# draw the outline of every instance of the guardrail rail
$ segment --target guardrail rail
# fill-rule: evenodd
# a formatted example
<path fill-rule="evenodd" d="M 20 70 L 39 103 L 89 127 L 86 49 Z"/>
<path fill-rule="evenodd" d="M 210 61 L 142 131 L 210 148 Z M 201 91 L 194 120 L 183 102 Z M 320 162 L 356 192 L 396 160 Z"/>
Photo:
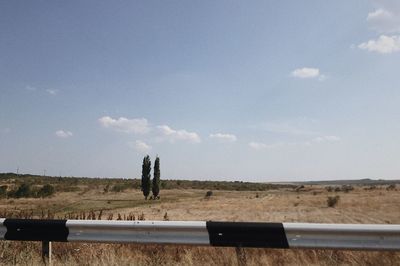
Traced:
<path fill-rule="evenodd" d="M 52 254 L 50 242 L 96 242 L 119 243 L 147 243 L 170 244 L 203 245 L 230 247 L 277 248 L 338 249 L 361 250 L 400 250 L 400 225 L 376 224 L 332 224 L 310 223 L 272 223 L 250 222 L 182 221 L 119 221 L 97 220 L 46 220 L 24 219 L 8 219 L 0 218 L 0 240 L 35 241 L 43 241 L 43 256 L 49 256 L 44 253 Z"/>

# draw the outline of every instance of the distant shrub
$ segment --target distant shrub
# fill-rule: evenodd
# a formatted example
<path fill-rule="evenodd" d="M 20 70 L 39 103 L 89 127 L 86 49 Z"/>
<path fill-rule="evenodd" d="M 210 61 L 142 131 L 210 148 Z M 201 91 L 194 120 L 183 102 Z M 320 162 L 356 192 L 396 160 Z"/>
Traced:
<path fill-rule="evenodd" d="M 210 198 L 213 194 L 213 192 L 211 191 L 207 191 L 205 197 L 206 198 Z"/>
<path fill-rule="evenodd" d="M 103 189 L 104 193 L 105 193 L 109 192 L 110 184 L 107 184 Z"/>
<path fill-rule="evenodd" d="M 7 191 L 8 187 L 7 185 L 4 185 L 0 186 L 0 198 L 5 198 L 7 195 Z"/>
<path fill-rule="evenodd" d="M 329 196 L 327 199 L 327 203 L 328 207 L 332 207 L 334 208 L 337 204 L 340 198 L 341 197 L 337 195 L 335 196 Z"/>
<path fill-rule="evenodd" d="M 52 196 L 55 192 L 55 190 L 53 186 L 49 184 L 44 185 L 42 188 L 41 187 L 37 193 L 37 196 L 40 197 L 45 198 L 43 197 L 48 197 Z"/>
<path fill-rule="evenodd" d="M 111 191 L 114 192 L 122 192 L 128 188 L 128 185 L 122 184 L 116 184 L 112 187 Z"/>
<path fill-rule="evenodd" d="M 55 185 L 55 190 L 59 192 L 74 192 L 82 190 L 78 187 L 79 186 L 65 184 Z"/>
<path fill-rule="evenodd" d="M 334 190 L 332 186 L 328 186 L 324 188 L 329 192 L 332 192 Z"/>
<path fill-rule="evenodd" d="M 343 192 L 348 193 L 350 191 L 354 190 L 354 187 L 350 185 L 342 185 L 341 189 Z"/>
<path fill-rule="evenodd" d="M 34 196 L 31 189 L 30 185 L 26 183 L 23 183 L 16 189 L 10 191 L 7 195 L 8 197 L 15 198 L 30 197 Z"/>
<path fill-rule="evenodd" d="M 364 190 L 375 190 L 377 187 L 374 185 L 370 185 L 372 186 L 365 187 Z"/>
<path fill-rule="evenodd" d="M 390 191 L 391 190 L 396 190 L 396 185 L 394 184 L 392 184 L 388 186 L 387 185 L 386 190 Z"/>

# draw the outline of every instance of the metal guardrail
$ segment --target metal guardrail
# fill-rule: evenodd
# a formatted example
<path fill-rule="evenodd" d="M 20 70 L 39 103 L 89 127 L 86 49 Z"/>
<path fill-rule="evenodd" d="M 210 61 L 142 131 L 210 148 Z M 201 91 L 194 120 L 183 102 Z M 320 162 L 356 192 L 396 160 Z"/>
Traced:
<path fill-rule="evenodd" d="M 360 250 L 387 250 L 400 251 L 400 225 L 374 224 L 331 224 L 309 223 L 272 223 L 193 221 L 116 221 L 94 220 L 53 220 L 7 219 L 0 218 L 0 240 L 35 241 L 43 241 L 43 254 L 51 254 L 51 247 L 49 243 L 53 241 L 62 242 L 97 242 L 120 243 L 147 243 L 201 245 L 236 247 L 278 248 L 337 249 Z"/>
<path fill-rule="evenodd" d="M 94 220 L 46 220 L 4 219 L 0 218 L 0 240 L 43 241 L 78 242 L 140 243 L 181 244 L 242 247 L 287 248 L 337 249 L 376 250 L 400 250 L 400 225 L 374 224 L 330 224 L 308 223 L 266 223 L 195 221 L 116 221 Z"/>

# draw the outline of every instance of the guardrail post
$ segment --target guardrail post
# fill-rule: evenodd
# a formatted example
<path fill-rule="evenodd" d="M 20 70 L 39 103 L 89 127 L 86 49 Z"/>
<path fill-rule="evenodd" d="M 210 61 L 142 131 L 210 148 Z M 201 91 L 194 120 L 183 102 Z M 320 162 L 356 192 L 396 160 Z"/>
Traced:
<path fill-rule="evenodd" d="M 51 265 L 51 242 L 49 241 L 42 241 L 42 259 L 45 265 Z"/>

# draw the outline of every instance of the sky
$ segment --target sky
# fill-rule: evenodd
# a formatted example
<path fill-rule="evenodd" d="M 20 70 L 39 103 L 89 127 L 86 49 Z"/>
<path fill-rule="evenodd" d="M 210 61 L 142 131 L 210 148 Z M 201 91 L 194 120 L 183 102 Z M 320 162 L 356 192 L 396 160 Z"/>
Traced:
<path fill-rule="evenodd" d="M 12 172 L 68 176 L 140 178 L 142 158 L 148 153 L 153 160 L 159 155 L 161 163 L 161 179 L 236 180 L 266 182 L 371 178 L 400 179 L 400 2 L 396 0 L 280 1 L 90 1 L 15 1 L 0 1 L 0 172 Z"/>

